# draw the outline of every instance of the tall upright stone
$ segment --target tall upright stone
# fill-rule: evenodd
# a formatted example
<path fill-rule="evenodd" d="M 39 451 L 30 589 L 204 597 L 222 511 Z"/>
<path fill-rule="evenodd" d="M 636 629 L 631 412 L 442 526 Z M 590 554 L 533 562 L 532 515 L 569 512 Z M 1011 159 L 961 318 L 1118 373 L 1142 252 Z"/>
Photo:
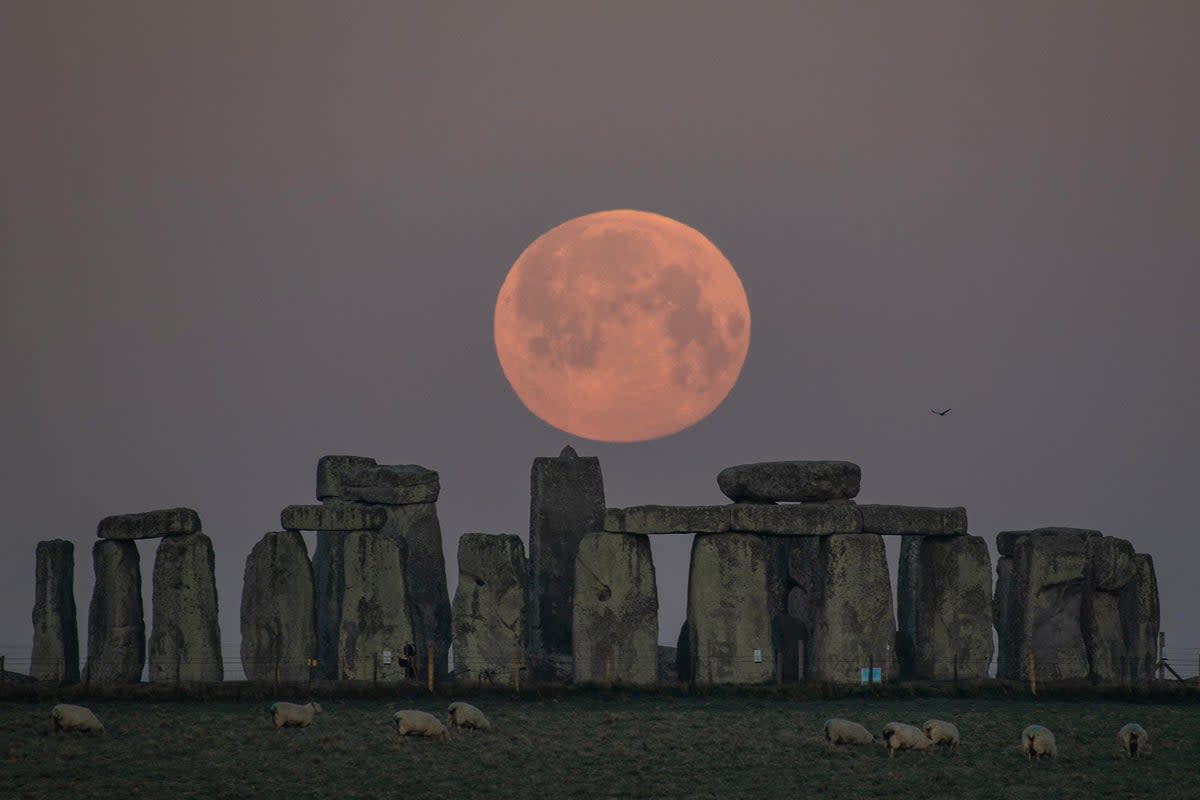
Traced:
<path fill-rule="evenodd" d="M 658 600 L 654 565 L 648 536 L 642 534 L 592 533 L 580 540 L 576 561 L 572 614 L 573 668 L 576 683 L 611 681 L 630 684 L 654 684 L 658 677 Z"/>
<path fill-rule="evenodd" d="M 768 552 L 761 535 L 740 533 L 697 534 L 693 540 L 688 589 L 687 621 L 691 667 L 697 683 L 759 684 L 773 679 L 775 657 L 769 608 L 768 577 Z"/>
<path fill-rule="evenodd" d="M 587 533 L 603 531 L 606 511 L 602 475 L 598 457 L 578 457 L 573 448 L 567 446 L 557 458 L 535 457 L 531 472 L 530 554 L 530 645 L 536 673 L 541 678 L 564 679 L 571 675 L 572 637 L 575 562 L 580 542 Z"/>
<path fill-rule="evenodd" d="M 937 680 L 986 677 L 993 657 L 991 577 L 990 555 L 986 541 L 978 536 L 903 536 L 900 556 L 897 594 L 899 641 L 911 642 L 911 649 L 900 665 L 904 674 L 917 678 Z"/>
<path fill-rule="evenodd" d="M 1139 680 L 1145 680 L 1153 677 L 1157 659 L 1157 647 L 1160 623 L 1160 610 L 1157 583 L 1152 556 L 1144 554 L 1134 554 L 1134 577 L 1122 590 L 1119 602 L 1126 651 L 1130 660 L 1132 677 Z"/>
<path fill-rule="evenodd" d="M 432 650 L 434 657 L 434 670 L 439 677 L 446 674 L 451 638 L 451 611 L 441 530 L 435 501 L 411 504 L 386 506 L 388 518 L 380 533 L 399 537 L 406 546 L 406 579 L 414 615 L 416 645 L 422 656 Z"/>
<path fill-rule="evenodd" d="M 139 553 L 135 541 L 105 540 L 96 541 L 93 547 L 95 580 L 88 618 L 88 680 L 94 684 L 139 683 L 145 665 L 146 643 Z"/>
<path fill-rule="evenodd" d="M 247 680 L 299 682 L 309 678 L 308 660 L 316 655 L 313 570 L 302 535 L 298 531 L 268 532 L 254 547 L 246 559 L 241 606 L 241 660 Z"/>
<path fill-rule="evenodd" d="M 365 531 L 355 531 L 345 535 L 343 546 L 344 588 L 337 648 L 338 678 L 342 680 L 401 680 L 407 677 L 406 666 L 401 658 L 407 645 L 414 645 L 416 640 L 413 611 L 407 578 L 405 544 L 401 538 Z M 426 665 L 418 665 L 423 672 Z"/>
<path fill-rule="evenodd" d="M 348 532 L 317 532 L 315 554 L 313 559 L 314 577 L 314 599 L 316 622 L 315 636 L 317 664 L 314 675 L 325 680 L 336 680 L 338 676 L 338 643 L 342 618 L 342 608 L 345 590 L 345 538 Z"/>
<path fill-rule="evenodd" d="M 37 680 L 65 684 L 73 684 L 79 681 L 79 656 L 76 611 L 74 596 L 74 545 L 69 541 L 56 539 L 37 543 L 35 556 L 36 592 L 32 618 L 34 630 L 30 675 Z"/>
<path fill-rule="evenodd" d="M 796 584 L 789 597 L 789 610 L 808 632 L 805 672 L 810 679 L 842 683 L 858 683 L 862 667 L 879 667 L 883 676 L 893 675 L 897 666 L 894 652 L 895 626 L 890 579 L 882 536 L 875 534 L 836 534 L 818 538 L 815 543 L 793 550 L 791 575 Z M 815 563 L 803 563 L 806 557 L 815 559 Z"/>
<path fill-rule="evenodd" d="M 219 682 L 223 680 L 213 548 L 210 538 L 202 532 L 185 535 L 165 536 L 158 546 L 153 574 L 152 629 L 149 644 L 150 681 L 160 683 L 191 682 Z"/>
<path fill-rule="evenodd" d="M 528 643 L 528 601 L 527 594 L 528 564 L 521 539 L 516 535 L 469 533 L 459 539 L 458 550 L 459 578 L 453 604 L 453 632 L 455 681 L 505 685 L 511 683 L 514 661 L 523 662 Z"/>
<path fill-rule="evenodd" d="M 1128 676 L 1129 670 L 1126 645 L 1120 610 L 1121 591 L 1135 578 L 1136 570 L 1134 549 L 1128 541 L 1114 537 L 1104 536 L 1089 541 L 1088 591 L 1084 599 L 1082 626 L 1089 663 L 1089 675 L 1094 682 L 1111 685 L 1123 682 Z"/>

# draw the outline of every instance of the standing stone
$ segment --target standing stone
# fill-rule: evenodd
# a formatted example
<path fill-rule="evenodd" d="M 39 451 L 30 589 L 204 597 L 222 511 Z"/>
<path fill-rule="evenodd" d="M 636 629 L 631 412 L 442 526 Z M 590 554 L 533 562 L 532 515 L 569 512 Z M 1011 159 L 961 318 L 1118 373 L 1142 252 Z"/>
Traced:
<path fill-rule="evenodd" d="M 906 674 L 916 678 L 938 680 L 987 677 L 993 653 L 990 554 L 985 539 L 975 536 L 903 536 L 898 581 L 898 640 L 911 641 L 911 655 L 900 665 Z"/>
<path fill-rule="evenodd" d="M 1153 678 L 1157 659 L 1157 653 L 1160 619 L 1159 597 L 1153 559 L 1149 554 L 1135 554 L 1134 559 L 1134 578 L 1123 589 L 1120 596 L 1120 613 L 1125 643 L 1133 676 L 1140 681 Z"/>
<path fill-rule="evenodd" d="M 316 621 L 316 676 L 325 680 L 336 680 L 338 676 L 338 643 L 342 618 L 342 608 L 345 589 L 345 538 L 349 532 L 317 532 L 316 537 L 316 549 L 313 561 L 314 571 L 314 598 Z"/>
<path fill-rule="evenodd" d="M 36 548 L 36 595 L 32 618 L 34 630 L 30 675 L 37 680 L 65 684 L 77 683 L 79 679 L 79 660 L 78 637 L 74 591 L 74 544 L 66 540 L 56 539 L 39 542 Z"/>
<path fill-rule="evenodd" d="M 1009 663 L 1009 654 L 1015 650 L 1010 642 L 1008 621 L 1011 613 L 1010 602 L 1010 594 L 1012 589 L 1013 559 L 1010 555 L 1000 555 L 996 565 L 996 580 L 992 606 L 993 624 L 997 637 L 996 657 L 997 661 L 996 674 L 1000 679 L 1016 673 L 1016 666 Z"/>
<path fill-rule="evenodd" d="M 247 679 L 253 681 L 278 681 L 295 683 L 308 680 L 309 674 L 308 660 L 316 655 L 313 571 L 304 540 L 297 531 L 267 533 L 254 547 L 246 560 L 241 607 L 241 661 Z"/>
<path fill-rule="evenodd" d="M 675 671 L 679 682 L 691 683 L 694 679 L 690 649 L 690 633 L 686 618 L 681 627 L 677 638 L 676 651 Z"/>
<path fill-rule="evenodd" d="M 807 555 L 816 552 L 813 564 L 796 563 L 806 555 L 806 550 L 794 550 L 792 574 L 798 585 L 789 596 L 789 608 L 809 632 L 806 650 L 806 674 L 810 679 L 844 683 L 860 682 L 862 668 L 879 667 L 885 679 L 895 674 L 894 642 L 895 630 L 890 579 L 882 536 L 875 534 L 839 534 L 820 538 L 807 548 Z"/>
<path fill-rule="evenodd" d="M 376 679 L 394 681 L 406 678 L 406 667 L 402 658 L 406 646 L 416 642 L 413 608 L 410 599 L 404 540 L 367 531 L 354 531 L 345 535 L 343 558 L 344 589 L 337 651 L 338 679 L 364 681 Z"/>
<path fill-rule="evenodd" d="M 588 533 L 603 531 L 606 511 L 603 482 L 599 460 L 595 457 L 580 457 L 568 445 L 557 458 L 535 457 L 531 472 L 530 557 L 530 642 L 536 677 L 544 679 L 564 679 L 571 676 L 572 636 L 575 563 L 580 541 Z"/>
<path fill-rule="evenodd" d="M 149 645 L 150 681 L 159 683 L 190 682 L 219 682 L 223 680 L 213 548 L 210 538 L 202 533 L 164 537 L 158 546 L 153 575 L 152 617 L 153 622 Z"/>
<path fill-rule="evenodd" d="M 1120 611 L 1120 592 L 1135 578 L 1135 554 L 1132 546 L 1128 541 L 1114 537 L 1105 536 L 1089 540 L 1089 584 L 1083 607 L 1082 625 L 1088 656 L 1091 677 L 1094 682 L 1112 685 L 1119 684 L 1128 677 L 1129 670 L 1126 646 Z"/>
<path fill-rule="evenodd" d="M 997 625 L 1002 650 L 999 662 L 1003 669 L 999 678 L 1026 681 L 1029 675 L 1029 653 L 1035 656 L 1038 681 L 1087 678 L 1089 674 L 1088 651 L 1082 625 L 1084 605 L 1089 589 L 1091 540 L 1101 537 L 1097 531 L 1055 528 L 1006 535 L 1002 543 L 998 536 L 998 549 L 1011 553 L 1011 565 L 1005 565 L 999 575 L 1007 578 L 1007 586 L 997 586 L 997 607 L 1004 612 Z"/>
<path fill-rule="evenodd" d="M 422 675 L 427 668 L 426 653 L 433 651 L 435 672 L 439 677 L 446 674 L 451 636 L 451 611 L 441 530 L 435 502 L 404 505 L 386 506 L 388 514 L 387 520 L 380 532 L 400 537 L 406 545 L 406 580 L 414 613 L 415 641 L 422 662 L 420 668 Z"/>
<path fill-rule="evenodd" d="M 87 668 L 90 682 L 98 684 L 136 683 L 140 681 L 145 663 L 146 648 L 140 558 L 136 543 L 132 541 L 102 540 L 95 543 L 93 549 L 95 580 L 89 612 Z"/>
<path fill-rule="evenodd" d="M 687 618 L 691 664 L 697 683 L 759 684 L 772 680 L 775 660 L 769 609 L 768 580 L 768 551 L 760 535 L 741 533 L 697 534 L 693 541 L 689 578 Z"/>
<path fill-rule="evenodd" d="M 611 681 L 629 684 L 654 684 L 658 677 L 658 600 L 655 573 L 649 539 L 645 534 L 592 533 L 580 540 L 576 561 L 572 626 L 574 675 L 576 683 Z"/>
<path fill-rule="evenodd" d="M 467 533 L 459 539 L 458 550 L 459 578 L 453 604 L 453 642 L 456 680 L 505 686 L 511 684 L 514 657 L 523 661 L 528 641 L 528 609 L 527 594 L 528 564 L 521 539 L 515 535 L 492 535 L 481 533 Z"/>

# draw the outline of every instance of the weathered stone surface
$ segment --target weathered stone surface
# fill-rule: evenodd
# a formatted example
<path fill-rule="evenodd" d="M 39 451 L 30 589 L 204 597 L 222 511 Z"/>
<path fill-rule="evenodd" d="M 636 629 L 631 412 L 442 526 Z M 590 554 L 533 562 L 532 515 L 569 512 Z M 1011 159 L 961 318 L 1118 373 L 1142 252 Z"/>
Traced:
<path fill-rule="evenodd" d="M 580 541 L 585 534 L 603 531 L 605 520 L 604 488 L 599 460 L 594 457 L 580 457 L 568 446 L 559 457 L 535 457 L 531 471 L 530 560 L 530 644 L 539 678 L 565 678 L 571 675 L 572 637 L 575 562 Z"/>
<path fill-rule="evenodd" d="M 451 637 L 451 610 L 440 524 L 435 503 L 418 503 L 414 504 L 386 506 L 387 520 L 380 532 L 397 536 L 405 541 L 407 585 L 414 615 L 414 625 L 418 654 L 422 661 L 422 675 L 427 668 L 427 653 L 433 651 L 435 674 L 440 678 L 446 675 Z"/>
<path fill-rule="evenodd" d="M 405 561 L 405 542 L 400 538 L 367 531 L 354 531 L 345 535 L 343 545 L 344 587 L 338 643 L 338 678 L 342 680 L 367 680 L 394 681 L 406 678 L 406 668 L 401 658 L 406 644 L 415 644 L 416 636 Z M 385 651 L 392 653 L 391 663 L 386 663 Z"/>
<path fill-rule="evenodd" d="M 889 574 L 882 536 L 872 534 L 847 534 L 820 537 L 803 549 L 793 550 L 792 578 L 802 577 L 788 597 L 790 609 L 808 631 L 805 671 L 808 678 L 843 683 L 858 683 L 861 669 L 872 665 L 880 667 L 886 676 L 894 676 L 896 665 L 892 650 L 896 631 Z M 808 566 L 798 562 L 806 559 L 813 561 Z"/>
<path fill-rule="evenodd" d="M 845 504 L 813 503 L 778 505 L 737 503 L 731 506 L 731 516 L 730 529 L 738 532 L 760 533 L 777 535 L 818 536 L 845 533 L 857 533 L 862 531 L 862 520 L 857 506 Z"/>
<path fill-rule="evenodd" d="M 1160 610 L 1157 584 L 1152 556 L 1137 553 L 1134 558 L 1134 577 L 1121 591 L 1119 603 L 1121 621 L 1127 654 L 1131 661 L 1130 669 L 1137 680 L 1144 680 L 1153 677 L 1157 656 L 1157 644 L 1160 622 Z"/>
<path fill-rule="evenodd" d="M 140 513 L 105 517 L 98 525 L 97 536 L 104 539 L 134 539 L 157 538 L 172 535 L 186 535 L 201 532 L 201 524 L 199 516 L 194 509 L 182 508 L 163 509 Z"/>
<path fill-rule="evenodd" d="M 493 535 L 469 532 L 460 538 L 458 548 L 459 579 L 453 603 L 453 632 L 455 680 L 490 684 L 507 685 L 511 683 L 514 655 L 523 660 L 528 644 L 528 605 L 527 594 L 528 564 L 521 539 L 515 535 Z"/>
<path fill-rule="evenodd" d="M 1003 555 L 998 558 L 996 566 L 996 579 L 992 605 L 993 625 L 997 635 L 996 657 L 997 661 L 997 677 L 1003 678 L 1016 673 L 1016 666 L 1009 663 L 1009 653 L 1014 652 L 1016 648 L 1010 641 L 1008 620 L 1011 618 L 1010 595 L 1013 588 L 1013 557 Z"/>
<path fill-rule="evenodd" d="M 440 477 L 436 471 L 414 464 L 380 465 L 374 459 L 354 456 L 325 456 L 319 460 L 317 474 L 317 496 L 319 500 L 340 499 L 373 504 L 399 505 L 436 502 L 440 492 Z"/>
<path fill-rule="evenodd" d="M 1033 534 L 1040 535 L 1052 535 L 1059 534 L 1089 537 L 1097 537 L 1102 536 L 1101 532 L 1096 530 L 1068 527 L 1053 526 L 1027 530 L 1004 531 L 997 534 L 996 539 L 997 551 L 1002 556 L 1013 556 L 1015 551 L 1015 543 L 1022 537 Z"/>
<path fill-rule="evenodd" d="M 246 559 L 241 606 L 241 661 L 248 681 L 304 682 L 309 676 L 308 660 L 316 655 L 313 570 L 302 535 L 295 531 L 267 533 L 254 547 Z"/>
<path fill-rule="evenodd" d="M 135 683 L 140 681 L 145 663 L 146 643 L 139 553 L 135 542 L 103 539 L 94 543 L 93 552 L 95 579 L 89 611 L 87 668 L 90 682 L 94 684 Z"/>
<path fill-rule="evenodd" d="M 74 596 L 74 544 L 66 540 L 56 539 L 37 543 L 35 556 L 36 592 L 32 618 L 34 630 L 30 675 L 40 681 L 68 684 L 79 682 L 79 656 L 76 611 Z"/>
<path fill-rule="evenodd" d="M 573 606 L 573 661 L 575 681 L 581 683 L 607 681 L 632 684 L 654 684 L 658 675 L 658 602 L 655 572 L 648 537 L 640 534 L 594 533 L 585 536 L 580 542 L 577 556 Z"/>
<path fill-rule="evenodd" d="M 152 629 L 149 644 L 150 682 L 173 683 L 177 681 L 216 682 L 223 680 L 213 549 L 210 538 L 201 532 L 183 536 L 168 536 L 159 543 L 153 572 Z"/>
<path fill-rule="evenodd" d="M 1074 529 L 1039 529 L 1028 534 L 1007 537 L 1005 548 L 1012 552 L 1011 564 L 1004 568 L 1009 580 L 1006 587 L 997 586 L 997 600 L 1002 600 L 1004 614 L 997 627 L 1003 651 L 999 660 L 1004 669 L 997 677 L 1027 681 L 1029 654 L 1034 654 L 1038 679 L 1042 681 L 1085 678 L 1089 675 L 1089 659 L 1082 626 L 1084 604 L 1089 591 L 1090 551 L 1089 540 L 1100 538 L 1097 532 Z"/>
<path fill-rule="evenodd" d="M 677 670 L 678 653 L 676 647 L 664 646 L 659 645 L 657 649 L 658 671 L 657 681 L 661 684 L 674 684 L 679 682 Z"/>
<path fill-rule="evenodd" d="M 1128 650 L 1125 641 L 1120 611 L 1120 591 L 1135 578 L 1135 555 L 1132 545 L 1127 541 L 1114 537 L 1103 536 L 1089 538 L 1089 585 L 1083 606 L 1082 626 L 1089 660 L 1091 678 L 1097 683 L 1118 684 L 1129 678 Z"/>
<path fill-rule="evenodd" d="M 340 635 L 345 584 L 345 539 L 349 532 L 317 532 L 316 537 L 316 547 L 313 563 L 315 587 L 316 643 L 317 668 L 314 676 L 327 680 L 336 680 L 338 676 L 338 642 Z"/>
<path fill-rule="evenodd" d="M 734 502 L 820 502 L 837 499 L 850 499 L 858 496 L 861 480 L 861 470 L 858 465 L 843 461 L 777 461 L 755 463 L 728 467 L 720 472 L 717 479 L 720 490 Z"/>
<path fill-rule="evenodd" d="M 281 513 L 281 527 L 289 531 L 369 531 L 382 529 L 388 520 L 387 510 L 381 507 L 344 504 L 335 505 L 293 505 L 285 507 Z"/>
<path fill-rule="evenodd" d="M 960 535 L 967 533 L 967 515 L 964 507 L 950 507 L 944 508 L 871 504 L 858 505 L 862 518 L 862 532 L 890 535 Z"/>
<path fill-rule="evenodd" d="M 675 667 L 678 678 L 681 682 L 690 683 L 694 678 L 692 667 L 692 661 L 690 653 L 690 636 L 689 627 L 685 618 L 677 638 Z"/>
<path fill-rule="evenodd" d="M 643 505 L 624 508 L 608 508 L 605 519 L 605 531 L 617 533 L 654 534 L 695 533 L 717 533 L 730 531 L 731 506 L 677 506 Z"/>
<path fill-rule="evenodd" d="M 1136 572 L 1134 548 L 1130 542 L 1116 537 L 1103 536 L 1089 539 L 1091 568 L 1091 581 L 1093 589 L 1106 592 L 1118 592 L 1134 579 Z"/>
<path fill-rule="evenodd" d="M 729 533 L 725 534 L 698 534 L 693 541 L 689 579 L 687 620 L 689 635 L 689 652 L 696 681 L 700 683 L 754 684 L 767 682 L 773 678 L 774 661 L 767 578 L 767 552 L 762 537 L 753 534 Z"/>
<path fill-rule="evenodd" d="M 985 539 L 974 536 L 904 536 L 902 542 L 898 581 L 898 630 L 912 646 L 911 657 L 900 664 L 904 673 L 915 678 L 936 680 L 987 677 L 993 653 L 991 578 L 990 554 Z"/>

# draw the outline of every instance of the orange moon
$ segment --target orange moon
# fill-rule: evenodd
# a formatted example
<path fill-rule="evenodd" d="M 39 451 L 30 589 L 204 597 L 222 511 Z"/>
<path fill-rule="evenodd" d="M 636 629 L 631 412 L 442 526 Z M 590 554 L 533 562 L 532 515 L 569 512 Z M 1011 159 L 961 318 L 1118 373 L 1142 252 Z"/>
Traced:
<path fill-rule="evenodd" d="M 718 248 L 694 228 L 664 216 L 636 210 L 610 210 L 573 218 L 535 239 L 513 264 L 498 294 L 494 320 L 495 345 L 503 372 L 519 398 L 533 414 L 554 427 L 582 438 L 610 442 L 637 442 L 668 436 L 697 423 L 718 407 L 735 384 L 747 354 L 750 335 L 750 313 L 745 291 L 735 270 Z"/>

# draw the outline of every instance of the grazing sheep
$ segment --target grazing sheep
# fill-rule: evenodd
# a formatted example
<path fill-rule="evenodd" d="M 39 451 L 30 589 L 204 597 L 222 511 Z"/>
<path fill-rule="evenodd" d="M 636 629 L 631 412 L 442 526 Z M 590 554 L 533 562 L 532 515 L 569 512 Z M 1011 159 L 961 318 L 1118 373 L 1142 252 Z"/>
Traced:
<path fill-rule="evenodd" d="M 928 752 L 933 747 L 933 743 L 922 730 L 911 725 L 897 722 L 889 722 L 883 729 L 883 738 L 890 757 L 894 757 L 895 751 L 908 749 Z"/>
<path fill-rule="evenodd" d="M 1057 754 L 1056 740 L 1053 733 L 1049 729 L 1037 724 L 1026 727 L 1022 734 L 1022 748 L 1029 761 L 1035 756 L 1040 759 L 1045 758 L 1055 758 Z"/>
<path fill-rule="evenodd" d="M 936 719 L 932 719 L 925 722 L 921 728 L 934 745 L 946 745 L 952 753 L 956 753 L 960 742 L 960 735 L 956 726 L 952 723 Z"/>
<path fill-rule="evenodd" d="M 437 737 L 445 740 L 447 731 L 441 722 L 433 715 L 423 711 L 415 710 L 400 710 L 393 716 L 393 723 L 397 734 L 401 736 L 414 736 Z"/>
<path fill-rule="evenodd" d="M 481 710 L 470 704 L 463 702 L 453 702 L 448 708 L 448 724 L 454 728 L 466 728 L 486 731 L 491 729 L 491 724 Z"/>
<path fill-rule="evenodd" d="M 62 731 L 67 732 L 78 731 L 86 733 L 104 733 L 104 727 L 97 717 L 90 709 L 78 705 L 60 704 L 53 707 L 51 714 L 54 725 L 55 732 Z"/>
<path fill-rule="evenodd" d="M 835 718 L 824 721 L 824 734 L 827 741 L 832 745 L 845 744 L 870 744 L 874 742 L 874 737 L 866 728 L 857 723 L 842 719 Z"/>
<path fill-rule="evenodd" d="M 318 703 L 312 702 L 302 705 L 286 702 L 274 702 L 270 708 L 275 728 L 288 727 L 298 727 L 305 728 L 311 725 L 316 714 L 322 713 L 323 709 Z"/>
<path fill-rule="evenodd" d="M 1128 723 L 1119 730 L 1117 736 L 1124 750 L 1129 757 L 1137 759 L 1148 749 L 1148 735 L 1144 728 L 1136 723 Z"/>

